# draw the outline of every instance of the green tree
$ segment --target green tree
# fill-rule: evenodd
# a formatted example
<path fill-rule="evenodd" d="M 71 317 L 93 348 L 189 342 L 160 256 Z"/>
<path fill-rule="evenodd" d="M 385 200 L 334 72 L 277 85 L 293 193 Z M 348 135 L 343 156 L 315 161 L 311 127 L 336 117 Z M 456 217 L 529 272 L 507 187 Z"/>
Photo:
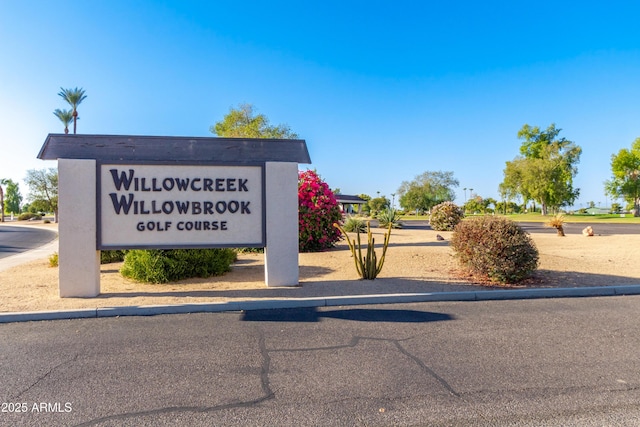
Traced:
<path fill-rule="evenodd" d="M 367 201 L 369 208 L 370 212 L 374 215 L 390 207 L 390 200 L 384 196 L 373 198 Z"/>
<path fill-rule="evenodd" d="M 61 88 L 61 91 L 57 94 L 64 99 L 72 108 L 73 125 L 74 125 L 73 133 L 76 134 L 77 121 L 79 117 L 78 116 L 77 108 L 80 104 L 86 97 L 84 89 L 75 87 L 77 88 L 71 89 L 65 89 Z M 65 128 L 66 131 L 66 125 Z"/>
<path fill-rule="evenodd" d="M 64 127 L 64 130 L 65 134 L 69 134 L 69 128 L 68 130 L 69 125 L 73 120 L 73 110 L 65 110 L 57 109 L 52 113 L 63 123 Z"/>
<path fill-rule="evenodd" d="M 631 149 L 622 149 L 616 154 L 612 155 L 611 162 L 612 178 L 604 183 L 606 192 L 616 198 L 620 197 L 633 206 L 634 216 L 640 216 L 640 138 L 636 138 L 632 144 Z"/>
<path fill-rule="evenodd" d="M 269 120 L 265 115 L 261 114 L 255 115 L 254 108 L 251 104 L 240 104 L 237 109 L 231 108 L 229 112 L 221 121 L 210 127 L 212 133 L 221 137 L 246 138 L 262 138 L 285 139 L 295 139 L 299 136 L 292 131 L 288 125 L 282 124 L 275 126 L 269 125 Z"/>
<path fill-rule="evenodd" d="M 5 204 L 4 199 L 4 191 L 2 187 L 2 186 L 7 184 L 8 180 L 9 179 L 0 179 L 0 222 L 5 222 L 4 213 Z"/>
<path fill-rule="evenodd" d="M 573 189 L 573 179 L 577 173 L 577 167 L 582 149 L 573 142 L 558 136 L 561 130 L 556 128 L 554 123 L 545 130 L 525 124 L 518 133 L 518 138 L 523 140 L 520 150 L 520 155 L 510 162 L 506 162 L 506 166 L 504 170 L 504 179 L 499 188 L 500 193 L 509 199 L 520 194 L 524 200 L 525 205 L 531 199 L 541 204 L 541 214 L 546 215 L 549 207 L 555 210 L 562 206 L 572 204 L 577 198 L 579 194 L 579 189 Z"/>
<path fill-rule="evenodd" d="M 4 205 L 4 212 L 9 213 L 20 213 L 21 211 L 22 196 L 20 192 L 18 183 L 15 182 L 9 179 L 6 180 L 6 191 Z"/>
<path fill-rule="evenodd" d="M 433 171 L 428 171 L 418 176 L 412 181 L 403 181 L 397 192 L 399 196 L 399 202 L 401 207 L 406 210 L 428 211 L 434 206 L 446 201 L 453 201 L 455 198 L 454 188 L 459 186 L 458 180 L 454 178 L 453 172 Z"/>
<path fill-rule="evenodd" d="M 43 208 L 43 210 L 54 212 L 54 221 L 58 223 L 58 174 L 56 169 L 52 168 L 46 170 L 28 170 L 25 181 L 29 188 L 29 200 L 32 205 L 36 205 Z"/>

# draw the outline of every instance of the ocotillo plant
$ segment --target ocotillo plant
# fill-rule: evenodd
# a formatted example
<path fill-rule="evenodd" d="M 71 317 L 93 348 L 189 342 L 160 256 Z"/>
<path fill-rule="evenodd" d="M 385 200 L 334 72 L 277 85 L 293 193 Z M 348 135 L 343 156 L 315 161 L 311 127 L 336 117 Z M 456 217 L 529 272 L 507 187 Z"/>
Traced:
<path fill-rule="evenodd" d="M 371 280 L 375 279 L 382 269 L 391 233 L 392 224 L 390 224 L 384 236 L 384 241 L 382 254 L 378 262 L 375 250 L 375 240 L 372 235 L 369 222 L 367 222 L 367 234 L 368 236 L 366 250 L 366 255 L 363 256 L 363 253 L 359 230 L 357 233 L 356 241 L 352 241 L 342 227 L 338 223 L 334 223 L 334 227 L 338 228 L 346 238 L 350 249 L 353 256 L 357 272 L 361 278 Z"/>

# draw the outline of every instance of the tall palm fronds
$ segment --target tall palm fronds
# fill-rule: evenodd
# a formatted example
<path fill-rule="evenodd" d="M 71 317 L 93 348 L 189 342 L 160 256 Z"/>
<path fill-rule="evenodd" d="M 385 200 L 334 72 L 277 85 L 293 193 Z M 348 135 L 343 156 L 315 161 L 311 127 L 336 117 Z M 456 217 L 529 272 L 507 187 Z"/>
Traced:
<path fill-rule="evenodd" d="M 69 124 L 73 121 L 74 117 L 73 114 L 73 110 L 65 110 L 57 109 L 52 113 L 63 123 L 64 127 L 64 130 L 65 134 L 69 134 L 69 128 L 68 130 Z"/>
<path fill-rule="evenodd" d="M 61 88 L 61 93 L 60 91 L 58 95 L 64 99 L 72 108 L 73 121 L 74 125 L 74 134 L 76 134 L 76 127 L 78 115 L 77 110 L 78 105 L 83 101 L 86 97 L 84 89 L 75 87 L 77 88 L 71 89 L 65 89 Z"/>

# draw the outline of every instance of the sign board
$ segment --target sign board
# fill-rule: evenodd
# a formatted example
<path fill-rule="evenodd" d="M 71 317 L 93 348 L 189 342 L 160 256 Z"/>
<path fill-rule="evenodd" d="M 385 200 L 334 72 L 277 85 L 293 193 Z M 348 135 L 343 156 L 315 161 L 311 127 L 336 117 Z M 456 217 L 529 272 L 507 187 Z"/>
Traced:
<path fill-rule="evenodd" d="M 265 191 L 264 164 L 243 165 L 163 164 L 136 164 L 97 162 L 97 175 L 98 249 L 165 248 L 232 247 L 265 247 Z"/>

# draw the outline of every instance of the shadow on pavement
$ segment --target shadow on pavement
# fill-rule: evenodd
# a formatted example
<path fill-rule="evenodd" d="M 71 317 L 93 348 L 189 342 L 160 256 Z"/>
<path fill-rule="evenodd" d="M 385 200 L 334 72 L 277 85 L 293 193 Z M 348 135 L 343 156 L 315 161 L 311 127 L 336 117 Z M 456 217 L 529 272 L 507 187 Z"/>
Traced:
<path fill-rule="evenodd" d="M 311 308 L 285 309 L 271 310 L 254 310 L 245 312 L 241 319 L 242 321 L 263 322 L 317 322 L 324 318 L 330 318 L 344 320 L 370 322 L 420 323 L 451 320 L 456 319 L 452 316 L 447 314 L 412 310 L 374 309 L 363 309 L 359 308 L 319 311 L 313 307 Z"/>

